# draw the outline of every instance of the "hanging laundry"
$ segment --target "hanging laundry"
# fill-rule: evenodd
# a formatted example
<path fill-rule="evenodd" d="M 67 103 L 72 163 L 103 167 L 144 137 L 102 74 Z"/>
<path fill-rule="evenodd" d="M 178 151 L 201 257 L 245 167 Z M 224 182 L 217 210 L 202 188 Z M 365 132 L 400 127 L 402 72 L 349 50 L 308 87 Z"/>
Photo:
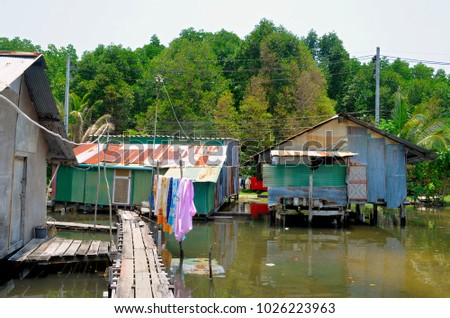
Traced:
<path fill-rule="evenodd" d="M 170 211 L 170 209 L 172 202 L 172 194 L 173 182 L 173 178 L 169 178 L 171 179 L 168 179 L 168 186 L 166 203 L 165 210 L 163 227 L 163 231 L 168 233 L 171 234 L 172 234 L 172 226 L 168 223 Z"/>
<path fill-rule="evenodd" d="M 182 178 L 179 184 L 177 193 L 178 201 L 176 206 L 174 234 L 177 241 L 180 242 L 184 240 L 185 236 L 188 232 L 192 230 L 192 219 L 196 213 L 196 209 L 194 203 L 194 187 L 192 181 L 186 178 Z"/>
<path fill-rule="evenodd" d="M 154 210 L 157 217 L 157 224 L 162 224 L 163 220 L 162 218 L 162 214 L 160 214 L 161 207 L 162 201 L 162 176 L 157 176 L 156 179 L 156 191 L 154 196 L 155 198 L 155 210 Z"/>
<path fill-rule="evenodd" d="M 171 230 L 173 230 L 175 225 L 176 206 L 178 202 L 177 193 L 178 191 L 179 179 L 173 178 L 172 183 L 172 195 L 170 207 L 168 215 L 168 224 L 171 226 Z"/>
<path fill-rule="evenodd" d="M 164 220 L 167 220 L 167 202 L 169 187 L 170 182 L 170 178 L 165 177 L 161 177 L 161 191 L 160 202 L 159 206 L 158 213 L 159 214 L 163 216 L 163 218 L 162 222 L 164 223 Z"/>
<path fill-rule="evenodd" d="M 168 221 L 170 210 L 171 205 L 172 201 L 172 196 L 173 180 L 175 179 L 171 178 L 170 178 L 168 190 L 167 201 L 166 209 L 166 213 L 167 221 Z"/>

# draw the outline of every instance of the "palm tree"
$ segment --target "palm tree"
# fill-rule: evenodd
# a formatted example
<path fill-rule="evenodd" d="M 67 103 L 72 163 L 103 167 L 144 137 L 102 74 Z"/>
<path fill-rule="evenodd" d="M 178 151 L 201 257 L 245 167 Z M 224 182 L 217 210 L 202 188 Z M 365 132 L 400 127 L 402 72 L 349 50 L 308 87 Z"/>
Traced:
<path fill-rule="evenodd" d="M 412 114 L 407 115 L 407 120 L 399 131 L 398 135 L 401 137 L 427 149 L 435 151 L 442 151 L 450 149 L 450 119 L 440 117 L 438 112 L 439 106 L 439 101 L 433 99 L 417 106 Z"/>
<path fill-rule="evenodd" d="M 88 127 L 81 138 L 80 142 L 82 143 L 87 142 L 91 140 L 93 136 L 98 136 L 104 134 L 106 133 L 104 132 L 110 132 L 114 131 L 115 127 L 115 126 L 111 121 L 112 117 L 110 114 L 106 114 L 97 119 L 95 123 Z"/>
<path fill-rule="evenodd" d="M 75 93 L 71 93 L 70 96 L 71 106 L 71 110 L 69 114 L 69 118 L 70 126 L 69 133 L 75 142 L 83 142 L 82 140 L 86 131 L 88 130 L 87 124 L 91 121 L 92 111 L 96 109 L 101 103 L 101 101 L 97 101 L 92 104 L 89 103 L 89 93 L 86 93 L 82 98 Z"/>
<path fill-rule="evenodd" d="M 97 119 L 91 126 L 90 124 L 93 110 L 95 110 L 103 101 L 97 101 L 90 105 L 89 102 L 89 93 L 86 93 L 82 98 L 75 93 L 70 93 L 70 106 L 69 119 L 69 138 L 75 142 L 80 143 L 88 141 L 92 135 L 98 135 L 107 130 L 110 132 L 114 130 L 114 125 L 111 121 L 112 115 L 106 114 Z M 56 101 L 57 106 L 61 116 L 64 116 L 64 106 L 62 102 Z"/>

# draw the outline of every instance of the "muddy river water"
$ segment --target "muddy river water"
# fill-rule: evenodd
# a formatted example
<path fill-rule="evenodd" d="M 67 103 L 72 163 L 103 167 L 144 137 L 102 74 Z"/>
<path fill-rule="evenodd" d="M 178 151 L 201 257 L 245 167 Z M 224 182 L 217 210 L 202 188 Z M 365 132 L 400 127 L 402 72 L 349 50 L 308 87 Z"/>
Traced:
<path fill-rule="evenodd" d="M 171 234 L 164 238 L 163 258 L 173 279 L 176 297 L 199 297 L 203 298 L 222 297 L 340 297 L 406 297 L 433 298 L 450 297 L 450 207 L 438 208 L 418 208 L 409 206 L 407 210 L 407 224 L 405 228 L 399 228 L 397 211 L 380 211 L 378 227 L 352 224 L 347 228 L 323 227 L 296 227 L 288 224 L 284 227 L 273 227 L 264 210 L 252 209 L 257 212 L 240 216 L 218 218 L 213 221 L 196 220 L 192 231 L 188 233 L 183 244 L 185 258 L 182 270 L 178 268 L 179 245 Z M 107 290 L 107 281 L 102 264 L 88 264 L 83 268 L 58 269 L 54 272 L 43 271 L 22 279 L 12 279 L 6 285 L 0 286 L 0 297 L 78 297 L 89 298 L 102 297 L 103 291 Z M 226 210 L 237 212 L 251 210 L 242 204 L 236 202 Z M 57 234 L 65 237 L 86 236 L 91 234 L 63 232 Z M 209 254 L 212 258 L 213 278 L 209 277 Z M 108 240 L 108 234 L 96 234 L 97 238 Z M 92 215 L 81 214 L 79 218 L 90 219 Z"/>

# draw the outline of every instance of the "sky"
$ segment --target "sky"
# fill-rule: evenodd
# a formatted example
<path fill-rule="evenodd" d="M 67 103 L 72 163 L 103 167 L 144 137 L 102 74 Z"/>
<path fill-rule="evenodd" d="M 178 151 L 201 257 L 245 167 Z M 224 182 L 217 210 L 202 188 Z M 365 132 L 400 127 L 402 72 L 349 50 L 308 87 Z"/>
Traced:
<path fill-rule="evenodd" d="M 442 67 L 450 75 L 450 1 L 444 0 L 278 0 L 101 0 L 44 0 L 34 1 L 0 0 L 0 37 L 28 39 L 46 49 L 49 43 L 61 47 L 72 44 L 80 57 L 84 51 L 92 51 L 100 44 L 117 44 L 134 49 L 141 47 L 149 42 L 152 35 L 157 35 L 163 45 L 167 45 L 178 36 L 183 29 L 192 28 L 209 32 L 216 32 L 222 29 L 236 34 L 243 40 L 264 17 L 278 26 L 282 26 L 299 37 L 306 37 L 311 28 L 320 36 L 334 31 L 342 41 L 351 58 L 376 54 L 376 47 L 380 47 L 380 55 L 448 63 Z"/>

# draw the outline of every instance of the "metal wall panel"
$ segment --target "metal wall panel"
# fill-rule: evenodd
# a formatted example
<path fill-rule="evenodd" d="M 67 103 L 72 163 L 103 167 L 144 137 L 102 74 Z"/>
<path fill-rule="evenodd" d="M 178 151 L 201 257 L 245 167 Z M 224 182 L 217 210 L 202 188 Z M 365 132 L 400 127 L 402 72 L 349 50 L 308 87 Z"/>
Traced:
<path fill-rule="evenodd" d="M 406 181 L 406 159 L 405 155 L 404 146 L 400 144 L 394 144 L 390 145 L 386 145 L 386 160 L 387 164 L 386 179 L 387 186 L 386 193 L 386 198 L 387 208 L 396 208 L 400 206 L 406 198 L 407 194 Z"/>
<path fill-rule="evenodd" d="M 386 200 L 386 170 L 385 147 L 386 147 L 384 138 L 377 138 L 375 139 L 370 139 L 368 143 L 368 164 L 367 168 L 368 182 L 368 202 L 375 203 Z"/>
<path fill-rule="evenodd" d="M 143 201 L 148 201 L 149 197 L 152 193 L 152 183 L 153 179 L 152 172 L 153 171 L 135 170 L 132 173 L 132 194 L 131 203 L 135 205 L 141 205 Z"/>
<path fill-rule="evenodd" d="M 84 202 L 85 186 L 86 171 L 82 169 L 76 169 L 71 167 L 65 166 L 61 166 L 58 168 L 57 179 L 56 183 L 57 185 L 55 201 L 70 202 L 82 203 Z"/>
<path fill-rule="evenodd" d="M 347 127 L 348 131 L 348 151 L 359 154 L 350 158 L 350 162 L 356 164 L 367 165 L 368 140 L 369 136 L 367 129 L 363 127 L 358 127 L 351 126 Z"/>
<path fill-rule="evenodd" d="M 97 170 L 86 170 L 85 195 L 85 203 L 90 204 L 95 204 L 96 202 L 98 175 Z M 107 187 L 104 175 L 104 171 L 102 167 L 100 178 L 100 188 L 98 204 L 103 205 L 109 205 L 109 201 Z M 114 169 L 106 169 L 106 172 L 110 190 L 111 200 L 112 196 L 114 177 Z"/>
<path fill-rule="evenodd" d="M 71 200 L 70 202 L 84 202 L 84 190 L 86 179 L 86 171 L 82 169 L 72 169 L 72 179 L 71 190 L 70 194 Z"/>
<path fill-rule="evenodd" d="M 208 214 L 214 210 L 215 206 L 215 183 L 209 182 L 194 182 L 194 203 L 197 210 L 197 214 L 204 215 Z"/>
<path fill-rule="evenodd" d="M 278 165 L 263 165 L 263 176 L 264 186 L 275 187 L 296 187 L 309 186 L 309 176 L 312 171 L 309 166 L 303 165 L 290 166 Z M 314 175 L 313 182 L 313 186 L 324 187 L 335 187 L 346 186 L 346 165 L 323 165 L 313 171 Z"/>

